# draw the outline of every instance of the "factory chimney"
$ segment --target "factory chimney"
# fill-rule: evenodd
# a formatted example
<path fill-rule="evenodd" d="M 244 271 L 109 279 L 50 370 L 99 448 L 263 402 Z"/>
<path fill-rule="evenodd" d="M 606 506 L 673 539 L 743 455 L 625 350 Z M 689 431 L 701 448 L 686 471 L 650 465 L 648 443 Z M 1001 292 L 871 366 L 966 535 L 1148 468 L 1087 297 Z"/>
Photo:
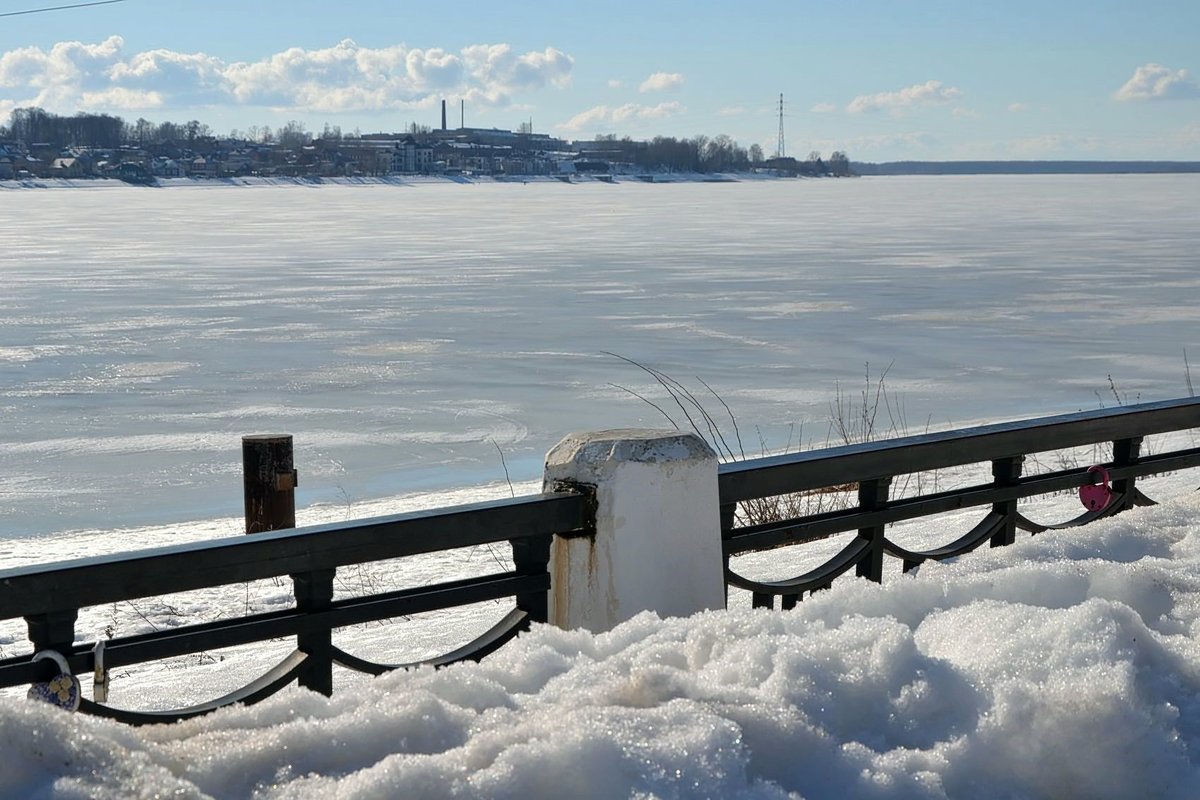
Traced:
<path fill-rule="evenodd" d="M 444 132 L 447 128 L 447 118 L 446 101 L 447 100 L 443 99 L 441 105 L 442 116 L 441 119 L 441 128 Z"/>

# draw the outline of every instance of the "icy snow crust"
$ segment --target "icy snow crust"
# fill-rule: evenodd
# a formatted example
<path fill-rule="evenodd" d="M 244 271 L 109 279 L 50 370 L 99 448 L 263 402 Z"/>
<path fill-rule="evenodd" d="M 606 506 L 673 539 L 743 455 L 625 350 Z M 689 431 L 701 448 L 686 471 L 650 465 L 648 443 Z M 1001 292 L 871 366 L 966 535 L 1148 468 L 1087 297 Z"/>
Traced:
<path fill-rule="evenodd" d="M 633 797 L 1192 798 L 1200 784 L 1196 752 L 1200 740 L 1200 495 L 1190 491 L 1169 502 L 1076 530 L 1022 538 L 1012 547 L 977 552 L 954 563 L 924 565 L 914 576 L 892 576 L 883 586 L 848 578 L 789 612 L 738 610 L 663 621 L 647 613 L 603 636 L 540 627 L 479 664 L 393 675 L 363 681 L 329 700 L 295 688 L 252 708 L 235 708 L 177 725 L 135 729 L 10 698 L 0 699 L 0 797 L 117 797 L 167 795 L 187 797 Z"/>

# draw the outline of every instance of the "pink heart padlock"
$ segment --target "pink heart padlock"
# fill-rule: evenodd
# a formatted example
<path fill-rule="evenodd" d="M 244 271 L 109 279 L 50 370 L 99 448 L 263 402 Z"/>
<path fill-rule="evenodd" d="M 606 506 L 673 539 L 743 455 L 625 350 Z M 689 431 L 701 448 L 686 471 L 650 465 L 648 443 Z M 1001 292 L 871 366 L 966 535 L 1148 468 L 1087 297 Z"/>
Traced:
<path fill-rule="evenodd" d="M 1100 511 L 1107 507 L 1112 499 L 1112 491 L 1108 472 L 1104 467 L 1096 465 L 1089 468 L 1088 473 L 1099 473 L 1102 483 L 1084 485 L 1079 488 L 1079 496 L 1083 505 L 1090 511 Z"/>

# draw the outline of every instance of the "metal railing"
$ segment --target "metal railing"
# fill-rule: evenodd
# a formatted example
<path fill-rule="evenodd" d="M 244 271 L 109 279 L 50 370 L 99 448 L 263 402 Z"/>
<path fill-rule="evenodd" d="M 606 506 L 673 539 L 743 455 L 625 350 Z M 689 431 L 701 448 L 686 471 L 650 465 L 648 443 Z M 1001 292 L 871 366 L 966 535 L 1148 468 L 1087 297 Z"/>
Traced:
<path fill-rule="evenodd" d="M 752 592 L 754 606 L 771 607 L 778 596 L 784 609 L 792 607 L 805 593 L 828 587 L 831 581 L 853 568 L 857 575 L 881 583 L 885 556 L 900 560 L 906 572 L 925 561 L 953 558 L 989 542 L 994 547 L 1013 543 L 1017 528 L 1036 533 L 1054 528 L 1074 527 L 1141 505 L 1153 504 L 1135 485 L 1139 477 L 1200 465 L 1200 447 L 1142 456 L 1141 447 L 1145 436 L 1200 427 L 1200 399 L 1187 398 L 949 431 L 722 464 L 718 476 L 727 585 Z M 1099 480 L 1087 467 L 1022 476 L 1025 456 L 1111 441 L 1113 460 L 1103 465 L 1112 478 L 1112 498 L 1105 507 L 1057 524 L 1039 524 L 1017 510 L 1017 500 L 1073 489 Z M 730 556 L 811 542 L 852 530 L 858 534 L 832 558 L 820 566 L 789 579 L 764 581 L 750 579 L 729 568 Z M 931 550 L 915 551 L 896 544 L 885 535 L 888 524 L 970 507 L 991 506 L 978 524 L 955 541 Z M 857 488 L 857 506 L 749 525 L 737 525 L 739 504 L 848 486 Z M 896 477 L 972 464 L 991 461 L 992 482 L 891 500 L 888 490 Z"/>
<path fill-rule="evenodd" d="M 35 652 L 52 651 L 62 655 L 73 673 L 103 674 L 115 667 L 294 635 L 297 648 L 265 675 L 229 695 L 199 705 L 166 711 L 121 710 L 94 700 L 81 700 L 80 711 L 136 724 L 168 722 L 206 713 L 224 705 L 259 701 L 293 682 L 330 695 L 333 663 L 371 674 L 418 664 L 378 664 L 346 652 L 332 643 L 331 631 L 345 626 L 509 597 L 515 598 L 515 607 L 486 633 L 455 651 L 421 663 L 438 665 L 484 657 L 533 623 L 547 621 L 548 566 L 553 535 L 589 532 L 593 522 L 587 498 L 576 494 L 552 494 L 244 536 L 0 571 L 0 619 L 25 618 Z M 114 602 L 278 577 L 292 576 L 295 607 L 97 642 L 75 643 L 75 625 L 80 609 Z M 404 590 L 334 600 L 334 577 L 339 567 L 492 543 L 510 544 L 513 570 Z M 0 687 L 50 680 L 57 668 L 28 655 L 0 660 Z"/>
<path fill-rule="evenodd" d="M 295 529 L 292 496 L 297 481 L 287 437 L 245 437 L 247 531 L 263 531 L 232 538 L 0 571 L 0 620 L 25 619 L 34 653 L 0 660 L 0 688 L 47 681 L 56 675 L 53 660 L 38 660 L 38 654 L 58 654 L 73 674 L 93 673 L 99 688 L 107 671 L 116 667 L 294 636 L 296 648 L 274 668 L 241 689 L 206 703 L 167 711 L 137 711 L 109 706 L 99 693 L 79 704 L 82 711 L 136 724 L 179 720 L 237 702 L 255 702 L 293 683 L 330 695 L 333 664 L 372 674 L 415 665 L 374 663 L 333 645 L 332 631 L 346 626 L 511 597 L 514 608 L 482 636 L 452 652 L 418 663 L 438 665 L 479 658 L 497 649 L 534 622 L 547 622 L 551 579 L 549 563 L 553 538 L 594 534 L 596 522 L 594 499 L 585 492 L 555 492 L 515 499 Z M 1141 455 L 1145 436 L 1200 427 L 1200 400 L 1192 398 L 964 429 L 724 464 L 717 471 L 726 585 L 751 591 L 755 606 L 793 606 L 805 593 L 823 588 L 848 571 L 879 582 L 886 557 L 901 561 L 906 572 L 925 561 L 956 557 L 983 545 L 1010 545 L 1018 528 L 1034 532 L 1073 526 L 1153 502 L 1137 488 L 1137 478 L 1200 465 L 1200 447 Z M 291 608 L 93 642 L 75 642 L 79 610 L 111 603 L 290 575 L 295 601 Z M 334 582 L 338 568 L 498 542 L 511 546 L 513 569 L 465 579 L 334 600 Z M 1059 524 L 1035 523 L 1017 509 L 1020 499 L 1077 488 L 1097 480 L 1083 467 L 1023 476 L 1027 455 L 1111 442 L 1113 458 L 1104 465 L 1114 480 L 1106 506 Z M 825 564 L 787 580 L 753 581 L 730 568 L 731 556 L 809 542 L 850 530 L 856 536 Z M 904 548 L 887 537 L 888 524 L 976 506 L 988 507 L 979 523 L 955 541 L 924 552 Z M 832 487 L 856 489 L 857 506 L 738 526 L 738 508 L 764 498 L 816 492 Z M 889 489 L 896 477 L 990 461 L 992 481 L 982 484 L 893 498 Z"/>

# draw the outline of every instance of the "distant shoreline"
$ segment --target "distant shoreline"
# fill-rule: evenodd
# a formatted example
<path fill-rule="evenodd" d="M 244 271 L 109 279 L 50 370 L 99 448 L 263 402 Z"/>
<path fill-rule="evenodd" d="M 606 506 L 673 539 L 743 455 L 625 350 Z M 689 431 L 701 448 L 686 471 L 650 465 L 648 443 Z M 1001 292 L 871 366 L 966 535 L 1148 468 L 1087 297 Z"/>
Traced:
<path fill-rule="evenodd" d="M 643 184 L 722 183 L 791 180 L 799 179 L 764 173 L 654 173 L 645 175 L 633 174 L 599 175 L 577 174 L 566 176 L 511 176 L 403 175 L 372 177 L 258 177 L 254 176 L 225 178 L 160 178 L 149 184 L 131 184 L 116 178 L 32 178 L 17 180 L 0 180 L 0 190 L 73 188 L 94 189 L 128 186 L 135 188 L 198 188 L 230 186 L 248 187 L 283 186 L 309 187 L 332 186 L 387 186 L 406 187 L 453 184 L 611 184 L 620 183 Z"/>
<path fill-rule="evenodd" d="M 1200 173 L 1200 162 L 1189 161 L 987 161 L 904 161 L 873 163 L 869 162 L 851 162 L 851 172 L 865 176 L 922 175 L 978 175 L 995 174 L 1018 175 L 1131 174 L 1179 174 Z"/>
<path fill-rule="evenodd" d="M 130 186 L 137 188 L 174 188 L 261 187 L 384 186 L 407 187 L 454 184 L 645 184 L 730 183 L 796 180 L 840 180 L 832 177 L 787 176 L 763 172 L 739 173 L 667 173 L 543 176 L 400 175 L 373 177 L 313 177 L 160 178 L 150 185 L 134 185 L 116 178 L 33 178 L 0 180 L 0 190 L 67 189 L 97 189 Z M 999 162 L 963 161 L 959 162 L 912 162 L 852 163 L 853 177 L 1010 175 L 1129 175 L 1200 174 L 1200 162 Z"/>

